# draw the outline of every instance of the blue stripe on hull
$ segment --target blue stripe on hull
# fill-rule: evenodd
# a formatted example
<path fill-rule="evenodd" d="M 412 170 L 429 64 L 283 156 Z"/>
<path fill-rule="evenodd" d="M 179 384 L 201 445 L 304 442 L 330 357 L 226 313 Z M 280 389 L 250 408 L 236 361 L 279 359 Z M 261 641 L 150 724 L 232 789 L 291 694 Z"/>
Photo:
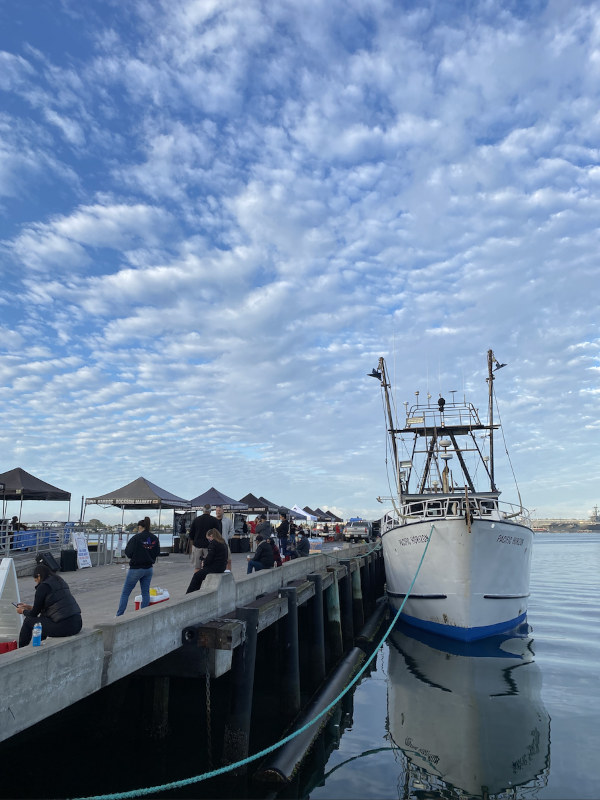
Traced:
<path fill-rule="evenodd" d="M 414 627 L 440 635 L 449 638 L 467 642 L 474 641 L 498 634 L 499 633 L 510 630 L 525 621 L 526 617 L 526 611 L 514 619 L 492 625 L 469 628 L 465 628 L 426 621 L 407 615 L 403 613 L 400 618 L 404 622 Z"/>

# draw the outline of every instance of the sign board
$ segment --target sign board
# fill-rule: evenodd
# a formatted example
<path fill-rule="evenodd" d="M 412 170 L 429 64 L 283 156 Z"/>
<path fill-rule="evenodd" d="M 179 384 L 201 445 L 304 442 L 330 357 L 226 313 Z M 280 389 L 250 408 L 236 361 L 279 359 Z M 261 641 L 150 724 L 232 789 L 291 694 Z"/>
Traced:
<path fill-rule="evenodd" d="M 310 553 L 320 553 L 322 549 L 323 541 L 323 537 L 309 537 L 310 549 Z"/>
<path fill-rule="evenodd" d="M 18 614 L 13 604 L 20 602 L 19 590 L 14 562 L 13 558 L 3 558 L 0 562 L 0 640 L 17 640 L 18 638 L 23 618 L 22 615 Z"/>
<path fill-rule="evenodd" d="M 85 536 L 83 533 L 77 532 L 73 532 L 72 536 L 74 545 L 77 552 L 77 562 L 79 568 L 91 567 L 92 565 L 90 556 Z"/>

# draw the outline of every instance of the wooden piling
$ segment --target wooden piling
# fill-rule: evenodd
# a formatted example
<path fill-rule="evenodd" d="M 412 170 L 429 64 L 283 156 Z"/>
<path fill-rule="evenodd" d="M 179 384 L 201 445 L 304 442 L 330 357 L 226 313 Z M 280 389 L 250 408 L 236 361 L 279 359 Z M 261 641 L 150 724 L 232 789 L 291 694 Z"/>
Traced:
<path fill-rule="evenodd" d="M 352 573 L 352 600 L 353 614 L 354 630 L 359 631 L 364 624 L 364 615 L 363 600 L 361 576 L 360 561 L 356 558 L 357 567 Z"/>
<path fill-rule="evenodd" d="M 325 647 L 323 602 L 323 576 L 317 573 L 307 575 L 308 580 L 314 583 L 315 592 L 315 596 L 309 601 L 310 607 L 312 626 L 312 634 L 309 646 L 310 652 L 310 668 L 311 680 L 314 687 L 318 686 L 324 680 L 326 672 Z"/>
<path fill-rule="evenodd" d="M 244 642 L 234 650 L 232 659 L 231 678 L 230 710 L 224 733 L 223 756 L 223 764 L 233 763 L 247 757 L 249 752 L 249 740 L 252 706 L 258 628 L 259 608 L 237 608 L 236 613 L 237 618 L 245 621 L 246 626 Z"/>
<path fill-rule="evenodd" d="M 328 658 L 330 667 L 338 662 L 344 653 L 341 623 L 340 601 L 337 574 L 337 567 L 329 567 L 328 570 L 333 573 L 334 578 L 331 585 L 325 592 L 327 612 L 327 641 L 329 648 Z"/>
<path fill-rule="evenodd" d="M 283 666 L 281 678 L 280 699 L 280 708 L 283 713 L 285 721 L 289 721 L 297 716 L 301 707 L 299 656 L 297 587 L 285 587 L 280 590 L 280 594 L 287 598 L 288 604 L 286 617 L 282 620 L 284 633 L 283 640 Z"/>
<path fill-rule="evenodd" d="M 340 582 L 340 596 L 341 622 L 344 652 L 348 651 L 353 646 L 354 636 L 353 604 L 352 597 L 352 583 L 351 560 L 343 560 L 339 563 L 346 567 L 346 574 Z"/>
<path fill-rule="evenodd" d="M 170 680 L 167 676 L 156 676 L 150 679 L 152 682 L 152 705 L 150 729 L 150 733 L 151 737 L 158 740 L 162 740 L 166 738 L 169 732 L 168 712 L 169 708 Z"/>

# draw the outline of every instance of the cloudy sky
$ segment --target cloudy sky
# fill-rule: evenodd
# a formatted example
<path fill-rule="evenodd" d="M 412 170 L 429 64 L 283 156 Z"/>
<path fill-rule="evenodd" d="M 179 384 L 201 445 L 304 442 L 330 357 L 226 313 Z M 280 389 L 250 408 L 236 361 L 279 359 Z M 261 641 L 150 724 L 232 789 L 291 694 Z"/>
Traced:
<path fill-rule="evenodd" d="M 331 508 L 341 515 L 381 516 L 376 496 L 388 494 L 381 396 L 368 372 L 385 356 L 401 403 L 421 394 L 465 390 L 478 407 L 486 408 L 486 350 L 508 364 L 495 381 L 506 437 L 523 501 L 536 515 L 586 516 L 599 500 L 600 338 L 598 334 L 600 182 L 600 6 L 576 0 L 404 0 L 85 0 L 3 0 L 0 11 L 0 472 L 18 466 L 72 493 L 76 515 L 81 497 L 103 494 L 141 476 L 187 499 L 215 486 L 235 499 L 253 491 L 281 504 Z M 64 517 L 67 509 L 28 503 L 23 518 Z M 509 471 L 497 466 L 497 478 L 506 500 L 516 499 Z"/>

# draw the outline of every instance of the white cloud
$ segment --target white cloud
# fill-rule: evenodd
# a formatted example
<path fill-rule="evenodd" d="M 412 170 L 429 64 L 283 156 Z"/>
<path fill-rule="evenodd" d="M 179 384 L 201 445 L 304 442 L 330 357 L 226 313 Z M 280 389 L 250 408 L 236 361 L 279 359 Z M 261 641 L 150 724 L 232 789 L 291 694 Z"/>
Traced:
<path fill-rule="evenodd" d="M 598 426 L 599 341 L 595 307 L 598 241 L 598 13 L 592 6 L 551 4 L 518 17 L 494 4 L 479 5 L 477 15 L 458 5 L 401 11 L 386 2 L 217 2 L 140 2 L 85 31 L 89 50 L 30 46 L 26 24 L 20 45 L 28 60 L 8 54 L 2 87 L 11 101 L 0 121 L 0 196 L 4 197 L 0 296 L 3 312 L 0 448 L 57 483 L 82 484 L 74 492 L 95 493 L 144 474 L 185 497 L 214 485 L 235 496 L 255 490 L 280 502 L 332 506 L 344 513 L 377 514 L 374 498 L 386 490 L 379 397 L 364 375 L 387 352 L 403 400 L 417 388 L 485 390 L 484 353 L 491 345 L 508 365 L 497 385 L 532 505 L 550 510 L 554 497 L 551 463 L 560 455 L 565 481 L 585 464 L 598 464 L 588 433 Z M 557 449 L 555 430 L 575 419 L 588 429 L 573 431 L 567 454 Z M 83 476 L 55 459 L 58 444 L 88 466 Z M 594 499 L 583 489 L 573 493 L 573 508 L 588 507 Z"/>

